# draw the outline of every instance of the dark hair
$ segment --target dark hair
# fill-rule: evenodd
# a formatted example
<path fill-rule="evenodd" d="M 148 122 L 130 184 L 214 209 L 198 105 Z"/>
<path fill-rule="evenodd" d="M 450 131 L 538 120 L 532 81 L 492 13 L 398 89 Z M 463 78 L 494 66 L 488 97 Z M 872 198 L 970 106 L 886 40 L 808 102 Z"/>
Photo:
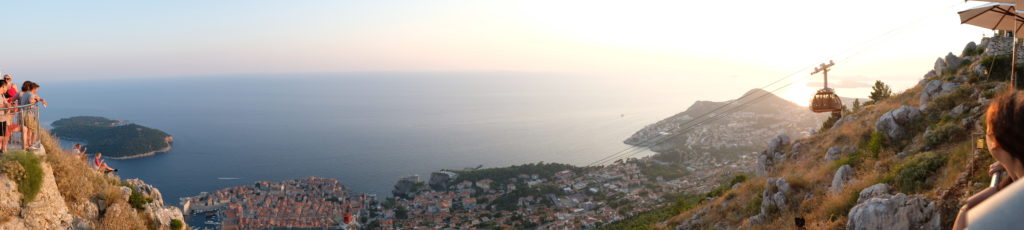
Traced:
<path fill-rule="evenodd" d="M 34 89 L 39 88 L 39 85 L 31 81 L 25 81 L 22 85 L 22 91 L 25 92 L 30 91 Z"/>
<path fill-rule="evenodd" d="M 1020 97 L 1020 91 L 1015 90 L 1011 90 L 1001 94 L 992 100 L 986 113 L 986 117 L 988 127 L 997 144 L 1014 158 L 1024 164 L 1024 97 Z"/>

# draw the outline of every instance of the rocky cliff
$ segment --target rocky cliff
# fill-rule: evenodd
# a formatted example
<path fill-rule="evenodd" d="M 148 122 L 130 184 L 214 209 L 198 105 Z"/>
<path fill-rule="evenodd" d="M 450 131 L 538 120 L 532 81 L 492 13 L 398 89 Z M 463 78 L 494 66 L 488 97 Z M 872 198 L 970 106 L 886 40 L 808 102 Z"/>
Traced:
<path fill-rule="evenodd" d="M 123 181 L 113 175 L 105 175 L 90 168 L 85 161 L 62 150 L 51 135 L 43 134 L 44 149 L 30 153 L 18 152 L 4 153 L 0 160 L 6 166 L 0 169 L 0 229 L 182 229 L 184 219 L 181 211 L 177 207 L 165 206 L 160 191 L 138 179 Z M 29 173 L 33 167 L 42 172 L 34 176 Z M 18 159 L 30 159 L 18 162 L 14 157 L 18 153 Z"/>

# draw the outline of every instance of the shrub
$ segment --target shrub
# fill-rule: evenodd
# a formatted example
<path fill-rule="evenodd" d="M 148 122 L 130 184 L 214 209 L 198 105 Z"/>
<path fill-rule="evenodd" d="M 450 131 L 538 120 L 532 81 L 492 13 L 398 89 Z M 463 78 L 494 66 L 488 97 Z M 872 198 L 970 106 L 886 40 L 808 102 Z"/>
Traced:
<path fill-rule="evenodd" d="M 834 194 L 835 197 L 831 197 L 824 203 L 827 214 L 830 221 L 835 221 L 839 217 L 846 216 L 849 211 L 852 207 L 856 205 L 857 200 L 859 196 L 859 190 L 849 190 L 839 194 Z"/>
<path fill-rule="evenodd" d="M 908 194 L 917 192 L 925 189 L 929 189 L 931 185 L 926 181 L 946 163 L 946 156 L 932 152 L 925 152 L 906 161 L 898 166 L 889 174 L 882 178 L 882 182 L 891 184 L 898 190 Z"/>
<path fill-rule="evenodd" d="M 881 81 L 877 79 L 872 87 L 872 91 L 869 96 L 870 100 L 877 102 L 889 98 L 892 94 L 890 87 Z"/>
<path fill-rule="evenodd" d="M 138 210 L 145 210 L 145 204 L 152 202 L 152 199 L 144 196 L 133 187 L 131 186 L 125 186 L 131 189 L 131 193 L 129 197 L 129 204 L 134 208 Z"/>
<path fill-rule="evenodd" d="M 965 46 L 965 47 L 963 50 L 961 55 L 965 57 L 970 56 L 978 55 L 983 53 L 985 49 L 984 47 L 979 46 L 975 46 L 974 50 L 967 46 Z"/>
<path fill-rule="evenodd" d="M 822 132 L 829 130 L 838 120 L 842 118 L 842 116 L 838 114 L 832 114 L 828 119 L 823 122 L 819 130 L 819 133 Z"/>
<path fill-rule="evenodd" d="M 184 225 L 182 220 L 178 219 L 172 219 L 170 223 L 170 228 L 173 230 L 178 230 L 183 229 Z"/>
<path fill-rule="evenodd" d="M 1001 55 L 999 56 L 987 56 L 983 57 L 980 64 L 986 69 L 990 69 L 988 73 L 988 80 L 995 81 L 1005 81 L 1009 80 L 1010 70 L 1011 66 L 1010 59 L 1010 55 Z M 1024 73 L 1024 67 L 1018 65 L 1016 69 L 1018 76 Z"/>
<path fill-rule="evenodd" d="M 931 149 L 939 145 L 947 142 L 954 138 L 962 135 L 965 129 L 959 125 L 955 124 L 952 122 L 945 122 L 933 125 L 930 130 L 929 135 L 926 136 L 926 148 Z"/>
<path fill-rule="evenodd" d="M 833 162 L 832 168 L 835 170 L 844 165 L 849 165 L 852 167 L 856 167 L 860 165 L 864 160 L 864 154 L 859 150 L 857 151 L 837 160 Z"/>
<path fill-rule="evenodd" d="M 868 141 L 863 144 L 863 149 L 871 153 L 872 158 L 877 158 L 879 154 L 884 146 L 885 136 L 882 132 L 878 131 L 874 131 L 876 132 L 872 132 Z"/>
<path fill-rule="evenodd" d="M 966 104 L 972 101 L 973 97 L 970 96 L 973 90 L 970 86 L 966 85 L 962 85 L 951 93 L 945 94 L 937 97 L 931 101 L 928 105 L 927 112 L 931 114 L 940 114 L 950 110 L 957 106 L 957 105 Z"/>
<path fill-rule="evenodd" d="M 18 190 L 23 196 L 23 203 L 28 203 L 34 200 L 38 194 L 41 188 L 43 177 L 43 172 L 40 159 L 32 153 L 24 151 L 14 151 L 5 153 L 2 161 L 7 162 L 16 162 L 21 166 L 21 170 L 11 164 L 4 163 L 5 174 L 7 170 L 11 170 L 11 179 L 18 183 Z"/>

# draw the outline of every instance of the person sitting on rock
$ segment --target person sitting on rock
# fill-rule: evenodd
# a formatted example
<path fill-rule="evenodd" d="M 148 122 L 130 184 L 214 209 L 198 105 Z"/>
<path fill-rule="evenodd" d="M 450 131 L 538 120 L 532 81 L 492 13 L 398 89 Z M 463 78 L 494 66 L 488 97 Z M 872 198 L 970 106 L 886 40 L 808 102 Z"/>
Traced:
<path fill-rule="evenodd" d="M 996 194 L 1024 175 L 1024 92 L 1013 90 L 1002 94 L 991 101 L 986 113 L 986 144 L 992 157 L 997 161 L 989 167 L 989 175 L 1005 172 L 1009 177 L 995 186 L 987 188 L 977 193 L 966 200 L 966 204 L 961 208 L 955 220 L 953 229 L 967 229 L 967 214 L 969 210 Z"/>
<path fill-rule="evenodd" d="M 87 148 L 83 146 L 79 143 L 77 143 L 73 146 L 72 151 L 72 153 L 84 160 L 88 158 L 87 157 L 85 153 L 87 149 Z"/>
<path fill-rule="evenodd" d="M 101 159 L 102 155 L 102 153 L 97 153 L 94 158 L 94 165 L 95 163 L 97 169 L 104 173 L 107 173 L 119 171 L 117 169 L 109 167 L 110 166 L 105 163 L 105 161 Z"/>

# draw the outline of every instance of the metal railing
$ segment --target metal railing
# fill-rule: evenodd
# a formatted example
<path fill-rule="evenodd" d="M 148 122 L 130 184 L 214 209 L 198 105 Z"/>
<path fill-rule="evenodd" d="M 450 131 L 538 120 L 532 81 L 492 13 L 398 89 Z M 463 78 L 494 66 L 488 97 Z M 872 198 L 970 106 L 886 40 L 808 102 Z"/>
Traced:
<path fill-rule="evenodd" d="M 39 122 L 39 108 L 38 104 L 27 104 L 25 105 L 7 107 L 0 107 L 0 122 L 6 122 L 6 130 L 0 130 L 6 135 L 10 137 L 15 132 L 11 132 L 15 126 L 24 134 L 24 129 L 29 129 L 38 136 L 40 127 Z M 22 144 L 20 138 L 10 138 L 10 144 Z"/>

